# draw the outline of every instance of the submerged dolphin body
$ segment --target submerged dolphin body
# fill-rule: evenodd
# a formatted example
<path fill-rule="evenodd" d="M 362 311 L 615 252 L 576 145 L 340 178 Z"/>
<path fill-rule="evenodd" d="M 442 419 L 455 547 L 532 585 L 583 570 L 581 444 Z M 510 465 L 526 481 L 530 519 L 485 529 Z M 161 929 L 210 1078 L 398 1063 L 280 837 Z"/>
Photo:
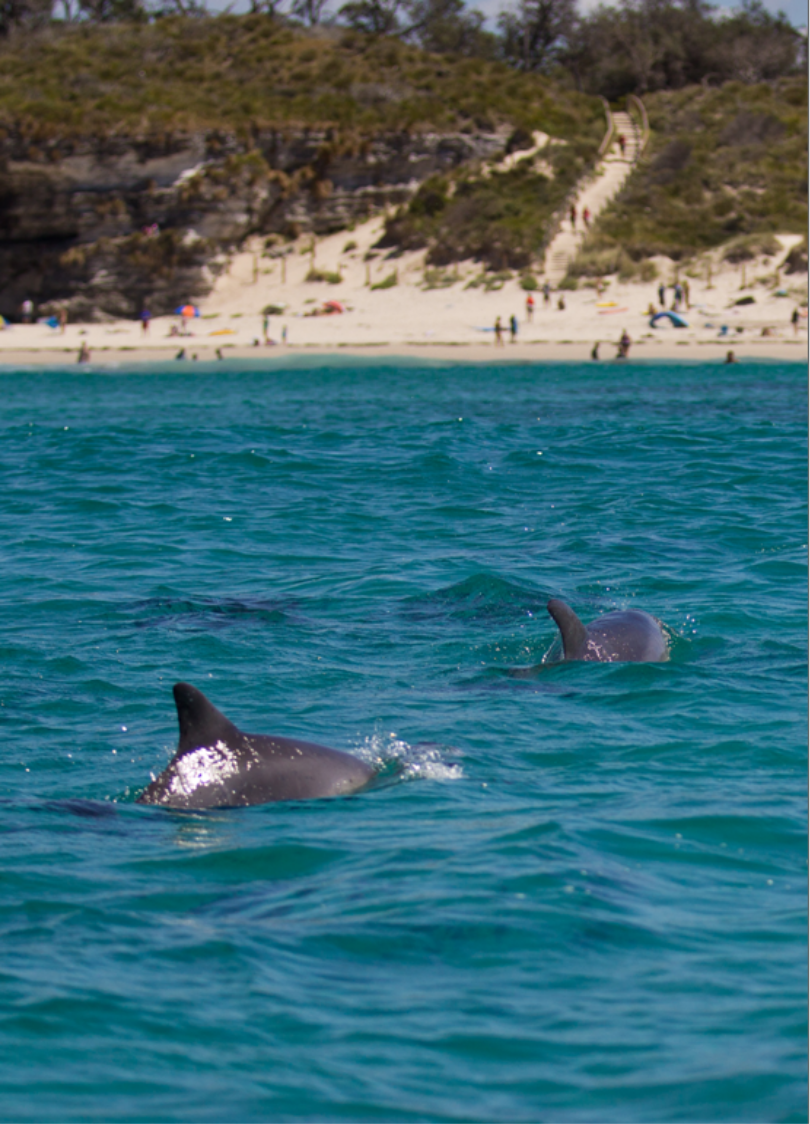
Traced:
<path fill-rule="evenodd" d="M 375 774 L 371 767 L 351 755 L 319 745 L 291 738 L 248 734 L 239 730 L 197 689 L 187 683 L 176 683 L 173 689 L 180 730 L 178 750 L 169 765 L 138 797 L 138 803 L 161 805 L 179 809 L 199 809 L 253 805 L 276 801 L 308 799 L 348 794 L 365 786 Z"/>
<path fill-rule="evenodd" d="M 618 662 L 660 662 L 668 659 L 668 645 L 666 636 L 659 621 L 642 610 L 619 610 L 603 615 L 586 626 L 566 603 L 555 598 L 547 603 L 548 611 L 559 628 L 563 647 L 563 658 L 567 661 Z"/>

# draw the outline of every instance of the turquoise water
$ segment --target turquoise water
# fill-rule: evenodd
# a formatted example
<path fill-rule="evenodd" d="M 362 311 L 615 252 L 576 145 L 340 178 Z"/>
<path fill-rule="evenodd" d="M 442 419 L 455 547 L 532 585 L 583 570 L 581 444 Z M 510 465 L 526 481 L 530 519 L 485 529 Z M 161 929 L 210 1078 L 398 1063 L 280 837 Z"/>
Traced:
<path fill-rule="evenodd" d="M 807 1119 L 807 519 L 807 375 L 802 365 L 455 365 L 324 361 L 280 366 L 5 372 L 0 417 L 2 596 L 0 686 L 0 1117 L 20 1121 L 795 1121 Z M 380 786 L 351 798 L 182 815 L 133 803 L 177 744 L 171 685 L 189 680 L 244 729 L 318 740 L 381 764 Z M 672 633 L 671 661 L 656 665 L 545 664 L 533 678 L 512 678 L 508 669 L 540 663 L 556 634 L 544 606 L 550 595 L 567 599 L 586 621 L 615 606 L 640 606 L 664 620 Z"/>

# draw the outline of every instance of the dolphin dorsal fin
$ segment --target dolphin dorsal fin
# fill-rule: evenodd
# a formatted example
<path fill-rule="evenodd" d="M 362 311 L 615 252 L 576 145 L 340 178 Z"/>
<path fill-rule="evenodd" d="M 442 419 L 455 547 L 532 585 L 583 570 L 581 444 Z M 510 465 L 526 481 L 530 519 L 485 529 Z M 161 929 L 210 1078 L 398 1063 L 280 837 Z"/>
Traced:
<path fill-rule="evenodd" d="M 177 710 L 180 733 L 178 753 L 204 745 L 211 744 L 216 740 L 225 740 L 240 732 L 206 697 L 202 692 L 189 684 L 180 682 L 174 685 L 173 692 Z"/>
<path fill-rule="evenodd" d="M 551 599 L 547 604 L 547 610 L 559 628 L 562 640 L 565 659 L 576 659 L 584 647 L 587 641 L 587 632 L 585 626 L 573 610 L 564 601 L 557 599 Z"/>

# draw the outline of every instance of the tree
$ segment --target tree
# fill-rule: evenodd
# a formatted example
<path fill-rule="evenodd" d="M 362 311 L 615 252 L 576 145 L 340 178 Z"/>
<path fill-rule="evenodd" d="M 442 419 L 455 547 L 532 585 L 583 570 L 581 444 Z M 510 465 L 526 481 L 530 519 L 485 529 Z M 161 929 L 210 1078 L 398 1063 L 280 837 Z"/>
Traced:
<path fill-rule="evenodd" d="M 495 53 L 495 45 L 493 37 L 483 30 L 484 16 L 476 10 L 469 11 L 465 7 L 463 0 L 407 0 L 407 10 L 411 22 L 402 32 L 402 37 L 413 40 L 424 49 L 432 52 L 467 55 L 490 56 Z"/>
<path fill-rule="evenodd" d="M 341 7 L 338 14 L 351 28 L 378 36 L 395 34 L 400 30 L 399 14 L 403 8 L 403 0 L 351 0 Z"/>
<path fill-rule="evenodd" d="M 508 61 L 526 71 L 538 71 L 546 69 L 555 61 L 563 48 L 567 46 L 577 22 L 575 0 L 521 0 L 516 8 L 502 10 L 498 17 L 498 25 L 501 31 L 503 54 Z"/>
<path fill-rule="evenodd" d="M 6 36 L 15 28 L 32 28 L 43 25 L 50 20 L 54 0 L 0 0 L 0 36 Z"/>
<path fill-rule="evenodd" d="M 291 14 L 304 22 L 311 27 L 317 26 L 321 21 L 327 0 L 293 0 L 290 10 Z"/>
<path fill-rule="evenodd" d="M 98 23 L 120 21 L 146 20 L 148 16 L 141 0 L 78 0 L 78 6 L 82 14 L 92 21 Z"/>

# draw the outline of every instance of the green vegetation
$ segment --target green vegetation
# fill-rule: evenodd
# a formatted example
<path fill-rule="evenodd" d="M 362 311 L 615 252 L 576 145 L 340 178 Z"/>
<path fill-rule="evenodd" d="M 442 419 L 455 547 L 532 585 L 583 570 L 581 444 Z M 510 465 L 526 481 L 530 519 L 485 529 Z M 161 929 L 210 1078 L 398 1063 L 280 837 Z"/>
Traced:
<path fill-rule="evenodd" d="M 331 284 L 338 284 L 342 282 L 343 278 L 339 272 L 311 268 L 304 279 L 308 282 L 325 282 Z"/>
<path fill-rule="evenodd" d="M 59 138 L 129 134 L 158 140 L 198 129 L 208 130 L 211 154 L 228 139 L 216 132 L 234 133 L 246 144 L 261 130 L 308 126 L 334 129 L 329 155 L 360 153 L 365 138 L 384 132 L 405 132 L 424 128 L 476 132 L 504 126 L 544 130 L 557 137 L 575 132 L 582 118 L 593 116 L 592 99 L 573 93 L 563 95 L 551 79 L 519 73 L 496 61 L 432 55 L 400 42 L 347 30 L 314 36 L 268 14 L 196 19 L 173 16 L 153 22 L 60 25 L 52 24 L 4 42 L 0 51 L 0 127 L 20 134 L 34 146 Z"/>
<path fill-rule="evenodd" d="M 630 276 L 652 255 L 663 254 L 677 261 L 730 242 L 728 261 L 743 261 L 773 251 L 772 234 L 807 231 L 807 80 L 796 77 L 750 86 L 730 82 L 717 89 L 698 87 L 654 94 L 645 99 L 652 132 L 648 151 L 613 203 L 603 212 L 570 271 L 571 276 L 593 276 L 618 270 Z"/>
<path fill-rule="evenodd" d="M 548 147 L 543 153 L 544 171 L 535 170 L 532 160 L 522 161 L 508 171 L 482 175 L 480 169 L 463 168 L 452 176 L 435 177 L 423 183 L 411 201 L 387 221 L 385 232 L 377 246 L 411 250 L 427 247 L 427 264 L 440 267 L 469 258 L 481 262 L 490 270 L 527 269 L 539 255 L 550 237 L 550 221 L 578 180 L 594 162 L 605 125 L 599 106 L 582 99 L 578 106 L 581 118 L 568 134 L 571 140 Z"/>
<path fill-rule="evenodd" d="M 370 286 L 371 290 L 383 290 L 395 287 L 398 283 L 398 271 L 394 270 L 381 281 Z"/>

